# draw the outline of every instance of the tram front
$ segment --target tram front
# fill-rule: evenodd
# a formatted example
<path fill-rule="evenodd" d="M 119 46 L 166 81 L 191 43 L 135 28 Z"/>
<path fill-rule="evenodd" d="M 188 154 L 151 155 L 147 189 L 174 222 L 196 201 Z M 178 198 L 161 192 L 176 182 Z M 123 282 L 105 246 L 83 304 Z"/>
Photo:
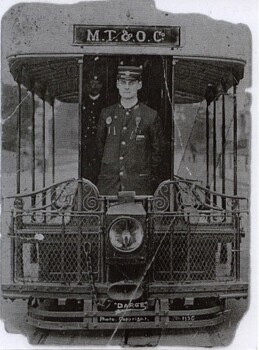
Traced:
<path fill-rule="evenodd" d="M 225 302 L 229 298 L 246 298 L 248 285 L 240 280 L 241 215 L 246 212 L 243 197 L 238 196 L 237 159 L 237 86 L 243 75 L 245 61 L 231 52 L 220 58 L 212 45 L 203 55 L 197 55 L 196 46 L 203 46 L 196 28 L 191 41 L 188 22 L 185 17 L 170 15 L 168 20 L 164 13 L 157 11 L 156 17 L 141 26 L 143 13 L 126 25 L 105 25 L 101 18 L 95 23 L 78 25 L 76 19 L 70 18 L 70 39 L 66 38 L 66 50 L 60 54 L 35 52 L 20 54 L 14 52 L 8 58 L 10 71 L 18 85 L 17 162 L 17 194 L 4 200 L 13 202 L 9 234 L 11 245 L 11 281 L 2 285 L 3 297 L 28 299 L 27 321 L 36 327 L 51 329 L 175 328 L 211 326 L 222 322 Z M 21 125 L 25 116 L 22 108 L 24 87 L 29 91 L 32 103 L 29 150 L 30 166 L 22 173 L 24 138 Z M 232 144 L 233 150 L 233 182 L 228 183 L 226 162 L 228 113 L 233 120 Z M 23 185 L 31 173 L 31 191 L 23 192 Z M 135 92 L 130 105 L 124 95 L 126 90 Z M 38 134 L 42 142 L 41 152 L 37 153 Z M 101 188 L 100 180 L 109 178 L 109 184 Z M 143 171 L 134 175 L 136 163 Z M 216 140 L 221 127 L 221 144 Z M 98 155 L 101 140 L 102 159 Z M 158 156 L 155 177 L 153 173 Z M 60 32 L 64 37 L 64 27 Z"/>

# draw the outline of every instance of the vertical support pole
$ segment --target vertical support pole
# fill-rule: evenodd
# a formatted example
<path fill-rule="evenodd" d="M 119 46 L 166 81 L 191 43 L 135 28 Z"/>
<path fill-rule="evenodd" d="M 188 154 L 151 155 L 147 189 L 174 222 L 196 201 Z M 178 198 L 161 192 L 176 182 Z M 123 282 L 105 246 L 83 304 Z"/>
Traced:
<path fill-rule="evenodd" d="M 32 151 L 31 168 L 32 186 L 32 191 L 35 191 L 35 158 L 36 153 L 35 146 L 35 99 L 34 92 L 32 92 L 32 122 L 31 139 Z M 32 206 L 36 205 L 35 204 L 35 196 L 32 196 Z"/>
<path fill-rule="evenodd" d="M 226 161 L 225 157 L 226 139 L 226 132 L 225 134 L 226 126 L 225 106 L 225 96 L 223 92 L 222 97 L 222 166 L 221 164 L 222 170 L 222 193 L 225 194 L 225 173 Z M 220 263 L 226 263 L 227 261 L 227 247 L 226 243 L 222 243 L 220 254 Z M 226 198 L 222 197 L 222 208 L 226 210 Z"/>
<path fill-rule="evenodd" d="M 82 245 L 85 243 L 83 238 L 82 231 L 82 226 L 83 216 L 79 214 L 77 217 L 78 219 L 78 229 L 76 237 L 77 256 L 77 281 L 80 282 L 81 282 L 82 278 L 82 255 L 81 253 L 82 249 Z M 79 182 L 79 187 L 80 189 L 81 185 Z"/>
<path fill-rule="evenodd" d="M 45 132 L 46 134 L 45 128 L 46 130 L 46 125 L 45 106 L 45 99 L 43 99 L 43 103 L 42 108 L 43 106 L 42 117 L 42 157 L 43 164 L 42 166 L 42 170 L 43 176 L 42 181 L 43 188 L 47 187 L 46 186 L 46 136 Z M 46 192 L 43 192 L 42 195 L 42 205 L 45 206 L 46 204 Z"/>
<path fill-rule="evenodd" d="M 17 194 L 21 193 L 20 192 L 21 184 L 21 113 L 22 115 L 21 106 L 21 85 L 22 84 L 18 83 L 18 101 L 19 109 L 18 107 L 17 126 L 17 153 L 16 166 L 17 186 Z"/>
<path fill-rule="evenodd" d="M 78 178 L 81 179 L 82 177 L 82 151 L 81 147 L 82 131 L 82 107 L 83 83 L 83 58 L 81 58 L 78 60 L 79 68 L 79 92 L 78 99 L 79 97 L 78 104 L 78 135 L 79 139 L 78 146 L 79 144 L 78 155 L 79 160 L 78 173 Z"/>
<path fill-rule="evenodd" d="M 51 121 L 52 125 L 51 130 L 51 145 L 52 163 L 52 182 L 54 185 L 55 181 L 55 163 L 56 159 L 55 148 L 55 99 L 53 99 L 51 105 L 52 114 L 51 117 Z M 50 196 L 51 204 L 54 197 L 54 194 L 55 190 L 53 187 L 51 190 Z M 51 210 L 54 209 L 53 205 L 52 207 L 51 205 Z"/>
<path fill-rule="evenodd" d="M 174 180 L 175 171 L 174 167 L 175 149 L 175 95 L 175 68 L 176 62 L 173 58 L 172 60 L 172 84 L 171 103 L 171 166 L 170 179 L 173 180 Z"/>
<path fill-rule="evenodd" d="M 222 94 L 222 158 L 221 162 L 222 174 L 222 193 L 225 194 L 225 152 L 226 141 L 225 130 L 226 126 L 225 107 L 225 96 L 226 95 Z M 224 198 L 222 198 L 222 208 L 225 209 L 226 209 L 226 199 Z"/>
<path fill-rule="evenodd" d="M 101 280 L 101 283 L 103 283 L 107 281 L 106 278 L 106 271 L 107 267 L 105 261 L 105 246 L 106 248 L 105 241 L 106 237 L 105 226 L 105 216 L 106 218 L 105 211 L 105 203 L 102 199 L 100 203 L 101 205 L 100 209 L 102 214 L 101 213 L 100 221 L 101 229 L 100 236 L 99 236 L 101 248 L 100 251 L 101 252 L 99 262 L 99 268 Z M 149 224 L 148 222 L 147 225 Z"/>
<path fill-rule="evenodd" d="M 23 258 L 22 260 L 23 245 L 22 241 L 16 239 L 16 234 L 14 222 L 15 218 L 14 217 L 14 212 L 12 209 L 11 214 L 11 235 L 12 237 L 10 242 L 11 244 L 11 266 L 12 282 L 15 282 L 16 277 L 23 277 Z M 17 128 L 17 144 L 16 167 L 16 176 L 17 194 L 19 194 L 21 190 L 21 122 L 22 116 L 21 103 L 22 99 L 21 92 L 21 85 L 22 84 L 18 83 L 18 103 Z M 19 268 L 20 275 L 18 275 L 18 270 Z M 16 221 L 17 219 L 17 212 L 16 214 Z M 16 230 L 18 225 L 16 223 Z"/>
<path fill-rule="evenodd" d="M 10 260 L 11 265 L 10 267 L 11 269 L 11 278 L 12 282 L 15 282 L 16 268 L 15 260 L 16 258 L 17 250 L 16 252 L 15 239 L 14 221 L 14 212 L 12 209 L 11 214 L 11 227 L 10 231 L 11 233 L 11 238 L 10 242 L 11 248 L 10 246 L 11 257 L 10 255 L 11 261 Z"/>
<path fill-rule="evenodd" d="M 206 187 L 209 191 L 210 187 L 210 150 L 209 143 L 210 145 L 209 131 L 210 133 L 209 124 L 209 104 L 207 100 L 206 102 Z M 206 194 L 206 202 L 209 203 L 210 203 L 210 194 L 208 191 Z"/>
<path fill-rule="evenodd" d="M 45 108 L 45 100 L 43 100 L 43 105 L 42 122 L 42 145 L 43 151 L 42 149 L 43 155 L 42 153 L 43 169 L 43 189 L 46 185 L 46 130 L 45 132 L 46 127 L 46 123 Z"/>
<path fill-rule="evenodd" d="M 234 82 L 233 89 L 233 194 L 236 195 L 237 195 L 237 150 L 238 146 L 237 135 L 237 95 L 236 97 L 237 90 L 236 85 Z"/>
<path fill-rule="evenodd" d="M 55 180 L 55 112 L 54 101 L 53 99 L 52 108 L 52 181 L 54 184 Z"/>
<path fill-rule="evenodd" d="M 165 166 L 163 175 L 162 175 L 165 180 L 171 177 L 171 161 L 172 157 L 170 149 L 171 147 L 171 103 L 170 105 L 171 99 L 171 90 L 172 64 L 171 59 L 167 56 L 163 56 L 162 59 L 163 67 L 163 71 L 162 78 L 164 79 L 163 93 L 161 97 L 163 100 L 163 127 L 166 140 L 166 154 L 164 158 L 165 162 Z"/>
<path fill-rule="evenodd" d="M 233 89 L 233 194 L 237 196 L 237 150 L 238 146 L 237 133 L 237 89 L 236 82 L 234 82 Z M 236 279 L 239 280 L 240 278 L 240 244 L 241 240 L 240 229 L 240 217 L 238 213 L 238 208 L 236 203 L 235 208 L 236 232 L 236 242 L 235 246 L 236 254 L 236 267 L 235 265 L 236 273 Z"/>
<path fill-rule="evenodd" d="M 236 254 L 235 265 L 236 279 L 239 280 L 240 280 L 240 243 L 241 239 L 240 228 L 240 218 L 239 213 L 236 212 L 235 215 L 237 216 L 235 217 L 236 223 L 236 238 L 235 246 Z"/>
<path fill-rule="evenodd" d="M 210 162 L 209 145 L 209 140 L 210 142 L 209 135 L 209 105 L 207 101 L 206 106 L 206 188 L 210 189 L 210 171 L 209 166 Z"/>
<path fill-rule="evenodd" d="M 164 129 L 167 130 L 168 126 L 167 116 L 168 114 L 168 97 L 169 91 L 167 91 L 168 87 L 168 83 L 167 79 L 168 75 L 168 57 L 166 56 L 163 58 L 164 62 L 164 73 L 166 80 L 164 83 L 164 92 L 163 97 L 164 101 L 163 112 L 164 112 L 163 119 Z"/>
<path fill-rule="evenodd" d="M 82 181 L 81 183 L 82 175 L 82 116 L 83 96 L 83 58 L 78 59 L 79 69 L 79 94 L 78 96 L 79 100 L 79 104 L 78 109 L 79 107 L 78 114 L 79 112 L 78 119 L 78 134 L 79 140 L 78 145 L 79 143 L 78 156 L 79 160 L 78 171 L 78 177 L 80 181 L 78 183 L 78 211 L 82 211 Z"/>
<path fill-rule="evenodd" d="M 174 180 L 175 170 L 174 164 L 175 162 L 175 71 L 176 59 L 175 61 L 173 57 L 172 60 L 172 79 L 171 106 L 171 161 L 170 176 L 170 180 L 172 181 Z M 171 183 L 170 188 L 170 211 L 174 211 L 175 209 L 174 187 Z"/>
<path fill-rule="evenodd" d="M 61 281 L 64 282 L 65 280 L 65 261 L 64 257 L 65 253 L 65 222 L 64 213 L 62 213 L 62 217 L 61 234 L 62 238 L 61 245 L 61 272 Z"/>
<path fill-rule="evenodd" d="M 79 145 L 78 154 L 79 158 L 78 173 L 79 182 L 78 183 L 78 211 L 80 212 L 82 209 L 82 118 L 83 96 L 83 62 L 84 62 L 83 58 L 78 59 L 79 69 L 79 81 L 78 92 L 79 90 L 78 99 L 78 129 Z M 83 217 L 78 214 L 78 221 L 77 244 L 77 279 L 80 283 L 82 276 L 82 267 L 81 260 L 82 262 L 81 251 L 83 241 L 82 236 L 82 221 Z"/>
<path fill-rule="evenodd" d="M 190 220 L 190 216 L 188 215 L 187 221 L 188 219 L 187 228 L 186 245 L 187 252 L 186 260 L 187 266 L 186 273 L 187 281 L 191 282 L 191 250 L 192 246 L 191 241 L 191 229 Z"/>
<path fill-rule="evenodd" d="M 217 187 L 217 182 L 216 184 L 217 179 L 216 179 L 217 161 L 217 134 L 216 117 L 217 113 L 216 106 L 216 100 L 214 100 L 213 103 L 213 189 L 216 193 Z M 217 197 L 215 194 L 213 197 L 213 201 L 214 205 L 217 205 Z"/>

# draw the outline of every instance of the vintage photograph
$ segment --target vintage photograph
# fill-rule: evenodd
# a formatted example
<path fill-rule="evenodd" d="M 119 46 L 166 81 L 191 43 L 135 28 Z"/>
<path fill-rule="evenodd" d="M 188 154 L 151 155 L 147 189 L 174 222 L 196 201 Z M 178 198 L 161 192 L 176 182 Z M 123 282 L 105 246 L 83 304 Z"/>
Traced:
<path fill-rule="evenodd" d="M 32 346 L 185 347 L 225 347 L 231 345 L 238 331 L 238 326 L 249 308 L 251 292 L 250 257 L 251 242 L 250 227 L 251 158 L 252 54 L 252 32 L 246 24 L 219 20 L 200 13 L 174 13 L 158 8 L 154 0 L 107 0 L 72 3 L 17 2 L 1 16 L 1 120 L 2 124 L 1 165 L 1 319 L 8 335 L 23 335 Z"/>

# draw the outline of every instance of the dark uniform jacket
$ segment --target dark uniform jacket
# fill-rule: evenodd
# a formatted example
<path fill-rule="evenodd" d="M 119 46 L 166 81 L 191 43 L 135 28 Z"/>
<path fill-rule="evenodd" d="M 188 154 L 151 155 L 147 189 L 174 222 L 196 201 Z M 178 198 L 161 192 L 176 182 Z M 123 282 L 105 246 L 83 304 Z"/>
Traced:
<path fill-rule="evenodd" d="M 118 193 L 121 190 L 134 190 L 138 194 L 153 194 L 159 180 L 159 169 L 161 165 L 163 136 L 161 123 L 156 111 L 141 103 L 138 104 L 129 110 L 124 109 L 120 103 L 116 104 L 102 110 L 99 121 L 97 133 L 97 137 L 98 155 L 101 160 L 101 170 L 98 179 L 97 185 L 101 194 L 113 195 Z"/>
<path fill-rule="evenodd" d="M 97 155 L 96 138 L 97 126 L 99 118 L 101 111 L 104 106 L 104 101 L 101 95 L 97 100 L 93 100 L 88 96 L 83 100 L 82 119 L 82 177 L 87 179 L 91 181 L 96 184 L 99 171 L 99 165 L 97 159 L 98 159 Z"/>

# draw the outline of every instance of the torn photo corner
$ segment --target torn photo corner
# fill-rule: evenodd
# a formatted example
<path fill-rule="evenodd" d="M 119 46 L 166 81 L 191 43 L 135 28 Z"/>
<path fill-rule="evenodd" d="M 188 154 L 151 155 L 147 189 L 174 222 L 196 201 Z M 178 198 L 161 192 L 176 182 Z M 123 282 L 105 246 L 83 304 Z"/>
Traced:
<path fill-rule="evenodd" d="M 25 336 L 22 340 L 34 345 L 54 346 L 143 347 L 235 347 L 237 341 L 253 347 L 256 342 L 256 324 L 247 332 L 247 324 L 253 315 L 250 265 L 253 258 L 249 200 L 251 191 L 251 125 L 254 112 L 252 100 L 253 87 L 259 82 L 252 75 L 252 48 L 256 2 L 251 0 L 237 8 L 232 0 L 227 3 L 209 1 L 203 6 L 189 2 L 108 0 L 75 2 L 4 2 L 1 24 L 2 126 L 1 165 L 2 214 L 1 259 L 1 318 L 5 328 L 6 347 L 10 348 L 17 334 Z"/>

